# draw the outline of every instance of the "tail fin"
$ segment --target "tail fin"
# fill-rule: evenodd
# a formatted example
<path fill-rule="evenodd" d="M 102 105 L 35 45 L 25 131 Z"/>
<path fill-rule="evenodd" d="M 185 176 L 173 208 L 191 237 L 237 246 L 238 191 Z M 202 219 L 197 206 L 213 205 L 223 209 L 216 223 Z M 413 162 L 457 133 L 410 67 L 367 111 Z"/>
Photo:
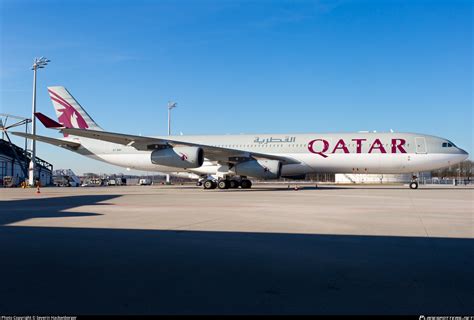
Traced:
<path fill-rule="evenodd" d="M 54 107 L 59 123 L 68 128 L 77 128 L 103 131 L 103 129 L 99 126 L 97 124 L 81 106 L 67 90 L 65 87 L 59 86 L 54 86 L 52 87 L 48 87 L 48 91 Z"/>

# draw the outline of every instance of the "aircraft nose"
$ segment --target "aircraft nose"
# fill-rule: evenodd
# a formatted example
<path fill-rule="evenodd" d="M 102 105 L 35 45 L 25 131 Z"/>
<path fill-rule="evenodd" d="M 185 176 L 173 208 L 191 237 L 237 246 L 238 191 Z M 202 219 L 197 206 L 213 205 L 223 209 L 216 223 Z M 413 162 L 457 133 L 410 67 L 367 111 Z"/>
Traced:
<path fill-rule="evenodd" d="M 469 153 L 466 151 L 460 148 L 458 148 L 460 153 L 463 157 L 463 160 L 467 159 L 469 157 Z"/>

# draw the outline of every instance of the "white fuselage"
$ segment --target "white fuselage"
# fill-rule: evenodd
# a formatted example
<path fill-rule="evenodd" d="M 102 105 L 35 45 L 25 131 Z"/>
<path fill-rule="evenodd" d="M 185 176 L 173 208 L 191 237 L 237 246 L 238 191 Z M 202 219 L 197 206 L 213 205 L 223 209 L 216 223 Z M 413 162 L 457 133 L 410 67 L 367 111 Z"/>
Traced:
<path fill-rule="evenodd" d="M 408 173 L 432 170 L 456 164 L 466 159 L 468 155 L 465 151 L 454 146 L 448 148 L 443 146 L 448 140 L 432 136 L 412 133 L 364 133 L 293 134 L 287 135 L 279 134 L 249 135 L 183 136 L 169 137 L 174 140 L 197 143 L 204 145 L 227 148 L 240 151 L 282 156 L 296 160 L 298 164 L 287 164 L 282 166 L 282 176 L 291 176 L 315 172 L 346 173 Z M 215 174 L 219 166 L 219 161 L 205 161 L 201 167 L 193 169 L 185 169 L 158 165 L 151 162 L 151 151 L 138 151 L 132 147 L 84 138 L 71 137 L 69 139 L 81 141 L 82 147 L 77 152 L 101 161 L 127 168 L 146 171 L 167 172 L 191 172 L 200 175 Z"/>

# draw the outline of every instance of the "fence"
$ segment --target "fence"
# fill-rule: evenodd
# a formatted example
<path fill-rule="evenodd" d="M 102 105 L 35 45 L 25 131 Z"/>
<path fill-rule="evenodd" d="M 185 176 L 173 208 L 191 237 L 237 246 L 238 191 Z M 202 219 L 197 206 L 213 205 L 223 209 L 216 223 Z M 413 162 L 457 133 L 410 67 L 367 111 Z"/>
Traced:
<path fill-rule="evenodd" d="M 473 181 L 469 178 L 452 178 L 444 179 L 434 178 L 430 178 L 428 179 L 420 179 L 419 182 L 420 184 L 424 184 L 445 185 L 469 185 L 473 184 Z"/>

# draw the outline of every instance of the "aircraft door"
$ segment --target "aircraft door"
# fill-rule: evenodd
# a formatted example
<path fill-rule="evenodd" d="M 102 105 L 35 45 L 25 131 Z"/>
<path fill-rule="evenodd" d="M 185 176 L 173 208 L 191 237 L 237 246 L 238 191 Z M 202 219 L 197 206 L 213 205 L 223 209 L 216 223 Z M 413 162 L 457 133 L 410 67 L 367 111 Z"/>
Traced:
<path fill-rule="evenodd" d="M 416 153 L 419 154 L 426 154 L 427 152 L 426 145 L 426 141 L 424 137 L 416 137 L 415 139 L 415 143 Z"/>

